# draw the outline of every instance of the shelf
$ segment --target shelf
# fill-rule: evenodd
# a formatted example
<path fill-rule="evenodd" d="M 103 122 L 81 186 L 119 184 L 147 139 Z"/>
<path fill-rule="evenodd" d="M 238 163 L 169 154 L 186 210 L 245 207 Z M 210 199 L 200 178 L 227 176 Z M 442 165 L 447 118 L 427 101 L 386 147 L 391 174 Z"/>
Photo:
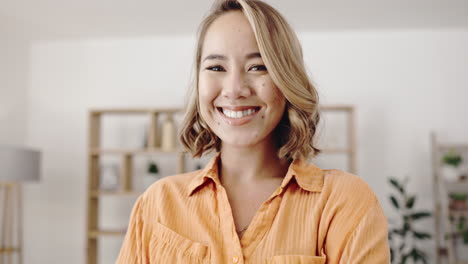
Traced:
<path fill-rule="evenodd" d="M 172 150 L 164 150 L 160 148 L 137 149 L 104 149 L 94 148 L 89 151 L 89 154 L 95 156 L 104 154 L 119 155 L 146 155 L 160 153 L 180 153 L 182 152 L 176 149 Z"/>
<path fill-rule="evenodd" d="M 182 112 L 184 111 L 180 108 L 169 108 L 165 109 L 141 108 L 137 109 L 131 108 L 117 108 L 107 109 L 103 108 L 105 109 L 93 109 L 89 112 L 95 115 L 108 114 L 117 114 L 121 115 L 136 114 L 145 114 L 162 113 L 160 112 L 169 113 L 175 113 Z"/>
<path fill-rule="evenodd" d="M 97 198 L 103 196 L 138 196 L 142 194 L 142 192 L 132 191 L 126 191 L 118 190 L 114 191 L 106 190 L 99 190 L 97 191 L 92 191 L 90 192 L 90 196 L 93 198 Z"/>
<path fill-rule="evenodd" d="M 14 253 L 22 251 L 18 248 L 6 247 L 8 248 L 0 248 L 0 254 L 9 254 Z"/>
<path fill-rule="evenodd" d="M 320 110 L 331 111 L 354 111 L 354 106 L 350 105 L 327 105 L 325 106 L 319 106 Z"/>
<path fill-rule="evenodd" d="M 431 133 L 432 163 L 433 179 L 434 207 L 435 237 L 440 237 L 444 236 L 448 239 L 444 245 L 446 250 L 437 252 L 437 263 L 468 264 L 468 261 L 457 259 L 456 248 L 458 241 L 455 239 L 460 236 L 457 226 L 461 218 L 468 218 L 468 208 L 461 210 L 454 210 L 449 208 L 451 200 L 446 194 L 455 193 L 468 193 L 468 181 L 458 181 L 450 182 L 445 179 L 442 174 L 442 164 L 441 159 L 448 151 L 453 150 L 460 152 L 464 152 L 468 151 L 468 144 L 465 142 L 460 144 L 448 143 L 441 143 L 438 141 L 435 133 Z M 436 248 L 441 248 L 441 241 L 436 238 Z"/>
<path fill-rule="evenodd" d="M 449 216 L 451 217 L 458 218 L 463 217 L 468 218 L 468 207 L 467 209 L 461 210 L 457 210 L 449 209 Z"/>
<path fill-rule="evenodd" d="M 443 144 L 438 146 L 439 151 L 445 152 L 446 151 L 455 150 L 464 151 L 468 151 L 468 144 Z"/>
<path fill-rule="evenodd" d="M 121 230 L 94 230 L 89 232 L 88 235 L 89 238 L 97 238 L 101 236 L 124 236 L 126 232 L 125 228 Z"/>
<path fill-rule="evenodd" d="M 135 189 L 133 185 L 135 160 L 141 155 L 159 156 L 170 155 L 172 160 L 176 162 L 177 173 L 185 172 L 185 156 L 178 144 L 170 145 L 174 149 L 166 150 L 161 148 L 163 130 L 165 122 L 160 122 L 164 118 L 169 121 L 174 122 L 175 116 L 183 113 L 182 108 L 163 108 L 141 107 L 139 108 L 105 108 L 91 109 L 88 113 L 88 119 L 89 123 L 88 132 L 88 149 L 86 154 L 88 159 L 88 184 L 87 209 L 87 230 L 85 234 L 87 238 L 86 252 L 87 256 L 86 264 L 98 264 L 98 238 L 103 237 L 122 237 L 126 234 L 126 229 L 107 229 L 100 226 L 100 209 L 105 205 L 101 203 L 102 199 L 128 198 L 132 199 L 137 197 L 142 194 L 144 190 Z M 147 119 L 147 128 L 145 128 L 145 145 L 135 145 L 135 147 L 107 147 L 102 145 L 103 129 L 103 123 L 109 116 L 114 117 L 124 116 L 130 119 L 143 117 Z M 120 186 L 111 190 L 99 189 L 102 170 L 101 159 L 108 158 L 101 155 L 113 155 L 121 160 L 118 174 Z"/>
<path fill-rule="evenodd" d="M 468 181 L 458 182 L 454 182 L 444 181 L 444 183 L 446 187 L 448 193 L 468 193 Z"/>
<path fill-rule="evenodd" d="M 328 148 L 323 148 L 322 151 L 322 153 L 337 154 L 342 154 L 340 153 L 347 154 L 353 153 L 354 152 L 350 149 L 344 148 L 332 148 L 326 149 Z"/>

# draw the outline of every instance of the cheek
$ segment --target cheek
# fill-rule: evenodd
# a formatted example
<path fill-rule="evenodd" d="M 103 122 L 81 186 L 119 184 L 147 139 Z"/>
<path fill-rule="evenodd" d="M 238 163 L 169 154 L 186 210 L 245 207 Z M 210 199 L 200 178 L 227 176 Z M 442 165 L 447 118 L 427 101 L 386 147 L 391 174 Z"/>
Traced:
<path fill-rule="evenodd" d="M 198 91 L 200 107 L 203 108 L 208 108 L 212 105 L 214 100 L 217 96 L 219 92 L 217 87 L 219 86 L 216 83 L 212 81 L 208 78 L 203 78 L 201 75 L 200 78 L 198 85 Z"/>
<path fill-rule="evenodd" d="M 286 101 L 284 96 L 280 90 L 279 90 L 271 79 L 271 78 L 265 77 L 258 81 L 260 81 L 257 85 L 257 87 L 260 87 L 259 92 L 266 103 L 272 105 L 276 106 L 280 106 L 282 109 L 284 106 Z"/>

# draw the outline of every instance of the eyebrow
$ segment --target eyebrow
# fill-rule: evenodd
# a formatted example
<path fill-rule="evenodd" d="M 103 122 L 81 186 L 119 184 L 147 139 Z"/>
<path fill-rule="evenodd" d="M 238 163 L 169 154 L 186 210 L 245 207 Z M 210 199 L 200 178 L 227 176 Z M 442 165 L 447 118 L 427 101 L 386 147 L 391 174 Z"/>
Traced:
<path fill-rule="evenodd" d="M 211 54 L 207 56 L 203 59 L 203 61 L 210 60 L 227 60 L 227 57 L 223 55 L 217 54 Z M 248 59 L 257 58 L 261 58 L 261 56 L 260 52 L 254 52 L 246 55 L 247 60 Z"/>

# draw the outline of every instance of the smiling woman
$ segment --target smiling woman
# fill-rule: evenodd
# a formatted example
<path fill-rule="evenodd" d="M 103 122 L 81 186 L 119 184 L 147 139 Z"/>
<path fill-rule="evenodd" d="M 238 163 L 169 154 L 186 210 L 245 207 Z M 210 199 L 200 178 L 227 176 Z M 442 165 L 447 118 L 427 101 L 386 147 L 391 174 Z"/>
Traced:
<path fill-rule="evenodd" d="M 307 162 L 308 158 L 321 152 L 314 145 L 314 136 L 319 118 L 317 93 L 306 74 L 300 44 L 294 32 L 280 14 L 266 3 L 255 0 L 217 1 L 210 13 L 201 24 L 195 58 L 194 83 L 180 136 L 181 142 L 195 158 L 213 150 L 217 153 L 203 170 L 167 177 L 153 184 L 138 200 L 133 210 L 128 230 L 117 263 L 389 263 L 386 219 L 372 190 L 357 176 L 338 170 L 323 170 Z"/>

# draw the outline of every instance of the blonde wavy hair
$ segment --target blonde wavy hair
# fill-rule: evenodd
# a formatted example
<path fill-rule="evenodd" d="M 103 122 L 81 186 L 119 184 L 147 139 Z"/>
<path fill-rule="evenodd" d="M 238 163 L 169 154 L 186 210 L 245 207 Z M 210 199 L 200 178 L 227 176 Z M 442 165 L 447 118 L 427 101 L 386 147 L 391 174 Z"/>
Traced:
<path fill-rule="evenodd" d="M 179 136 L 182 146 L 195 157 L 200 157 L 204 154 L 214 150 L 220 151 L 221 141 L 212 131 L 203 119 L 199 110 L 198 85 L 203 43 L 209 26 L 220 16 L 230 11 L 241 11 L 245 15 L 253 29 L 262 58 L 273 81 L 287 99 L 285 112 L 280 122 L 273 132 L 276 140 L 279 158 L 306 159 L 321 153 L 319 149 L 314 145 L 314 137 L 320 117 L 318 106 L 319 99 L 317 91 L 310 81 L 305 69 L 301 45 L 295 33 L 281 14 L 268 4 L 258 0 L 225 0 L 215 2 L 210 12 L 201 23 L 198 32 L 194 65 L 192 75 L 193 79 L 188 102 Z"/>

